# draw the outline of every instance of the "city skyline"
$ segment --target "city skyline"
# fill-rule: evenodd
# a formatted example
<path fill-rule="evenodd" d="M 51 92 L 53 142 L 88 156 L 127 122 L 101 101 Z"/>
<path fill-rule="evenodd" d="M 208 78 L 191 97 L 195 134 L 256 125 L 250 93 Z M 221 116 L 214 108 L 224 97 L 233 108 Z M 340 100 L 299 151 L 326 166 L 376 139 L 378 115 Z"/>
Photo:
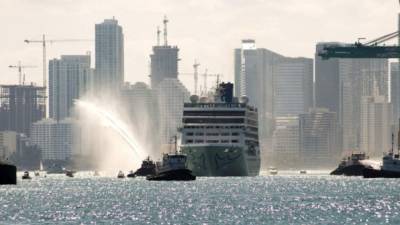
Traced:
<path fill-rule="evenodd" d="M 395 30 L 398 7 L 395 1 L 380 2 L 369 0 L 363 2 L 338 0 L 327 3 L 313 0 L 301 1 L 286 0 L 278 3 L 273 1 L 257 1 L 247 5 L 245 1 L 237 1 L 233 4 L 227 1 L 209 1 L 199 4 L 193 1 L 180 5 L 177 1 L 161 2 L 150 1 L 149 3 L 121 1 L 107 8 L 100 3 L 95 5 L 93 1 L 77 2 L 65 0 L 56 3 L 48 1 L 3 1 L 0 6 L 4 10 L 3 14 L 14 22 L 0 21 L 8 34 L 0 38 L 4 46 L 0 58 L 0 71 L 3 75 L 2 83 L 11 84 L 18 83 L 17 71 L 6 68 L 20 60 L 25 64 L 38 66 L 26 72 L 26 81 L 42 84 L 41 45 L 28 45 L 22 41 L 26 39 L 40 39 L 43 32 L 50 39 L 94 39 L 94 26 L 105 19 L 116 18 L 124 29 L 125 39 L 125 81 L 135 82 L 143 81 L 149 84 L 149 65 L 151 49 L 157 42 L 156 30 L 158 26 L 162 27 L 162 19 L 165 14 L 169 18 L 168 35 L 169 42 L 181 48 L 179 68 L 179 73 L 192 73 L 194 58 L 201 64 L 198 72 L 203 73 L 206 67 L 210 73 L 220 73 L 224 75 L 223 80 L 233 80 L 233 49 L 240 47 L 241 39 L 251 38 L 256 40 L 257 46 L 269 49 L 290 57 L 300 56 L 313 58 L 316 43 L 322 41 L 332 41 L 353 42 L 359 37 L 366 37 L 372 39 Z M 94 59 L 94 42 L 56 43 L 48 45 L 47 60 L 58 57 L 62 54 L 84 54 L 90 50 Z M 193 81 L 192 76 L 179 76 L 183 83 L 191 90 Z M 20 14 L 10 14 L 14 8 L 19 8 Z M 247 18 L 245 14 L 258 15 Z M 186 19 L 189 11 L 191 12 L 190 19 Z M 308 27 L 319 27 L 312 30 Z M 293 24 L 294 16 L 297 24 Z M 46 20 L 50 16 L 53 20 Z"/>

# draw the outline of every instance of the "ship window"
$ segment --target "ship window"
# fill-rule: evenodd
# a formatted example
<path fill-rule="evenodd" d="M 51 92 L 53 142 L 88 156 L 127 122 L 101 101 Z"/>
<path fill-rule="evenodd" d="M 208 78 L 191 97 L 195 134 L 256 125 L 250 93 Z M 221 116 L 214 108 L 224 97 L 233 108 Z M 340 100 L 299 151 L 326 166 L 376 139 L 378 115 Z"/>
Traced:
<path fill-rule="evenodd" d="M 229 136 L 229 133 L 221 133 L 221 136 Z"/>
<path fill-rule="evenodd" d="M 193 143 L 193 140 L 187 140 L 186 143 Z"/>
<path fill-rule="evenodd" d="M 220 134 L 216 133 L 208 133 L 205 135 L 210 136 L 218 136 Z"/>
<path fill-rule="evenodd" d="M 238 136 L 240 134 L 236 132 L 234 132 L 233 131 L 232 136 Z"/>
<path fill-rule="evenodd" d="M 234 143 L 238 143 L 238 140 L 235 139 L 230 142 Z"/>
<path fill-rule="evenodd" d="M 221 140 L 221 143 L 229 143 L 229 140 Z"/>
<path fill-rule="evenodd" d="M 193 136 L 193 132 L 189 132 L 185 135 L 189 136 Z"/>
<path fill-rule="evenodd" d="M 199 136 L 204 136 L 204 133 L 197 133 L 194 135 Z"/>
<path fill-rule="evenodd" d="M 207 143 L 218 143 L 220 141 L 216 140 L 207 140 Z"/>
<path fill-rule="evenodd" d="M 204 143 L 204 141 L 202 140 L 195 140 L 195 143 Z"/>

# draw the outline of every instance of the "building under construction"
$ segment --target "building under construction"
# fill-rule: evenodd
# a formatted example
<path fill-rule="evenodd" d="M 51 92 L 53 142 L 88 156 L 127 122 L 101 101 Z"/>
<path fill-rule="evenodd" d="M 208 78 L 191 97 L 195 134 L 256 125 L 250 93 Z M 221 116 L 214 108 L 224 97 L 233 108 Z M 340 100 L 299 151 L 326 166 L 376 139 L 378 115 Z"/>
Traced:
<path fill-rule="evenodd" d="M 0 130 L 8 130 L 15 131 L 19 133 L 24 133 L 29 136 L 30 134 L 30 128 L 33 123 L 44 118 L 46 114 L 46 87 L 41 87 L 35 86 L 33 84 L 29 85 L 0 85 Z"/>

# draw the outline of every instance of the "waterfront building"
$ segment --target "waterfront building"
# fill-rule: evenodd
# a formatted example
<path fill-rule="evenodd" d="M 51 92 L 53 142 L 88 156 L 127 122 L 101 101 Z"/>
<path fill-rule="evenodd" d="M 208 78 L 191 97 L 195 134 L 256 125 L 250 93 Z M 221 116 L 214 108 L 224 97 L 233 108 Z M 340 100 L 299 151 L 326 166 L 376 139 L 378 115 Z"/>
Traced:
<path fill-rule="evenodd" d="M 8 159 L 16 152 L 17 148 L 17 136 L 18 134 L 14 131 L 0 131 L 0 159 Z"/>
<path fill-rule="evenodd" d="M 382 153 L 388 151 L 391 147 L 391 133 L 392 117 L 391 115 L 392 111 L 391 104 L 387 100 L 386 96 L 381 96 L 376 93 L 372 96 L 362 96 L 361 113 L 361 144 L 360 149 L 365 152 L 371 157 L 381 157 Z"/>
<path fill-rule="evenodd" d="M 301 166 L 299 160 L 300 156 L 299 121 L 298 116 L 288 116 L 284 117 L 275 117 L 275 129 L 273 135 L 273 155 L 271 155 L 274 159 L 274 166 L 279 166 L 279 168 L 296 168 Z"/>
<path fill-rule="evenodd" d="M 391 62 L 390 65 L 391 76 L 390 89 L 391 90 L 390 95 L 390 101 L 392 105 L 393 109 L 393 118 L 395 125 L 400 117 L 400 76 L 399 63 L 397 62 Z"/>
<path fill-rule="evenodd" d="M 120 89 L 123 84 L 124 80 L 124 39 L 123 30 L 116 19 L 112 18 L 113 19 L 105 19 L 103 23 L 97 24 L 95 26 L 95 75 L 94 84 L 96 89 L 100 91 L 110 92 L 114 92 Z"/>
<path fill-rule="evenodd" d="M 37 145 L 41 149 L 42 159 L 45 161 L 66 161 L 70 159 L 73 151 L 74 143 L 74 131 L 75 127 L 74 122 L 71 118 L 66 118 L 59 121 L 49 118 L 33 123 L 32 128 L 31 140 L 32 144 Z"/>
<path fill-rule="evenodd" d="M 56 120 L 60 120 L 71 116 L 71 110 L 74 104 L 74 100 L 78 99 L 86 93 L 90 87 L 91 73 L 92 71 L 90 67 L 90 55 L 62 55 L 60 59 L 54 59 L 49 61 L 49 111 L 50 117 Z"/>
<path fill-rule="evenodd" d="M 336 113 L 335 112 L 331 112 L 327 109 L 319 108 L 313 108 L 307 113 L 299 115 L 299 129 L 300 151 L 300 161 L 305 168 L 309 168 L 318 169 L 334 167 L 340 159 L 342 151 L 341 152 L 340 143 L 339 132 Z"/>

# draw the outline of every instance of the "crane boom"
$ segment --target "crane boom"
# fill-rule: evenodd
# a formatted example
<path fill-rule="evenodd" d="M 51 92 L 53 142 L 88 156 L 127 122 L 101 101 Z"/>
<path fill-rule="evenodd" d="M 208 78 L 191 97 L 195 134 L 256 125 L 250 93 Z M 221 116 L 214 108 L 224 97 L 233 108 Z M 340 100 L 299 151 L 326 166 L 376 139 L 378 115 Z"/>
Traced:
<path fill-rule="evenodd" d="M 19 83 L 17 84 L 21 85 L 22 83 L 22 69 L 29 68 L 34 68 L 37 66 L 23 65 L 22 66 L 21 61 L 19 61 L 17 65 L 9 65 L 9 69 L 10 68 L 18 69 L 19 81 Z"/>
<path fill-rule="evenodd" d="M 344 44 L 346 45 L 341 44 L 325 46 L 321 52 L 318 52 L 318 54 L 322 59 L 337 58 L 400 58 L 400 46 L 377 46 L 381 43 L 399 36 L 399 31 L 394 32 L 375 39 L 371 41 L 367 42 L 363 44 L 358 41 L 354 44 Z"/>
<path fill-rule="evenodd" d="M 47 77 L 46 72 L 47 68 L 46 63 L 46 43 L 50 43 L 51 44 L 57 42 L 76 42 L 89 41 L 93 41 L 89 39 L 47 39 L 46 38 L 44 34 L 43 35 L 41 40 L 29 40 L 27 39 L 23 41 L 28 44 L 31 43 L 41 43 L 43 50 L 42 48 L 43 72 L 43 87 L 46 87 L 47 85 Z"/>

